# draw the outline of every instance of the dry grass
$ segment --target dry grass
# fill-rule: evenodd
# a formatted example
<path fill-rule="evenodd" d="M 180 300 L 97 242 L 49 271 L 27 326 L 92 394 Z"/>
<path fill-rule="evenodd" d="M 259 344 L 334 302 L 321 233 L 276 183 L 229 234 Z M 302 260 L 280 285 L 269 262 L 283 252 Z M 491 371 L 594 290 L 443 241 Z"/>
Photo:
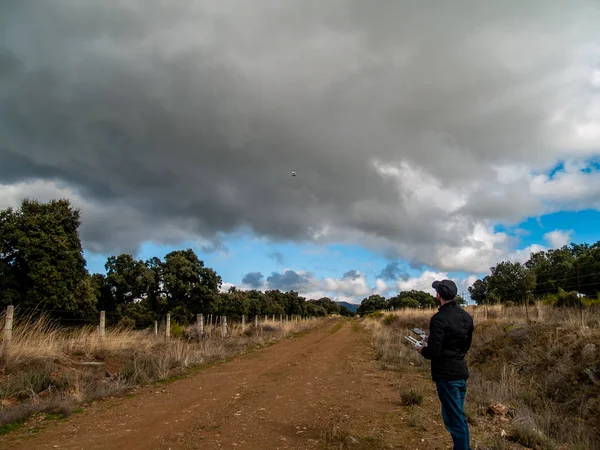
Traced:
<path fill-rule="evenodd" d="M 163 380 L 182 374 L 189 368 L 216 361 L 242 352 L 247 349 L 260 347 L 314 327 L 323 321 L 316 319 L 290 322 L 260 321 L 257 328 L 252 324 L 231 324 L 225 336 L 221 335 L 221 327 L 207 327 L 201 338 L 195 326 L 181 330 L 181 336 L 167 339 L 162 335 L 157 338 L 152 330 L 139 331 L 121 328 L 107 329 L 104 338 L 100 337 L 97 329 L 93 327 L 71 330 L 63 329 L 45 317 L 38 318 L 16 317 L 10 348 L 2 353 L 0 361 L 0 433 L 3 425 L 18 421 L 40 412 L 65 415 L 84 402 L 121 393 L 137 385 Z M 100 375 L 82 367 L 81 362 L 103 362 Z M 0 319 L 0 329 L 4 329 L 4 315 Z"/>
<path fill-rule="evenodd" d="M 372 332 L 376 357 L 381 363 L 384 368 L 392 370 L 401 370 L 409 366 L 427 366 L 428 362 L 418 355 L 407 343 L 404 339 L 404 336 L 411 334 L 410 328 L 420 327 L 426 330 L 427 326 L 423 326 L 423 321 L 426 317 L 422 315 L 420 317 L 409 311 L 405 317 L 402 313 L 398 312 L 384 316 L 382 320 L 374 318 L 368 318 L 363 321 L 363 325 Z M 417 325 L 409 325 L 414 321 Z"/>
<path fill-rule="evenodd" d="M 418 405 L 419 406 L 423 404 L 423 398 L 424 400 L 423 394 L 411 388 L 401 392 L 401 401 L 404 406 Z"/>
<path fill-rule="evenodd" d="M 600 331 L 600 308 L 588 306 L 584 311 L 582 324 L 580 309 L 564 309 L 538 304 L 528 307 L 529 324 L 524 307 L 467 307 L 474 318 L 475 330 L 473 345 L 468 357 L 470 372 L 467 409 L 476 415 L 481 426 L 478 432 L 485 436 L 485 427 L 501 427 L 507 431 L 506 445 L 510 441 L 542 449 L 555 448 L 556 442 L 567 443 L 571 449 L 600 448 Z M 415 327 L 427 329 L 430 317 L 435 311 L 410 310 L 384 314 L 378 317 L 364 319 L 364 325 L 373 331 L 374 344 L 380 361 L 389 368 L 400 370 L 409 365 L 420 366 L 429 364 L 414 352 L 409 344 L 401 339 Z M 497 401 L 510 409 L 508 423 L 487 415 L 488 407 Z M 582 359 L 582 349 L 588 344 L 596 344 L 596 354 Z M 487 442 L 493 448 L 502 448 L 498 439 Z"/>

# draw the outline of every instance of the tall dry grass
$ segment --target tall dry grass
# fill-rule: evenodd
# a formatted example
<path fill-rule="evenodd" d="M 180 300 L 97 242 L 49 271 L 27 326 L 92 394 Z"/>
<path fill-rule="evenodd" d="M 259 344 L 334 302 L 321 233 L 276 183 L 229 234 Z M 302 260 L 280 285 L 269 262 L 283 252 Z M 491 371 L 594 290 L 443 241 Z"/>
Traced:
<path fill-rule="evenodd" d="M 66 329 L 44 316 L 34 318 L 26 317 L 15 317 L 11 343 L 7 350 L 0 340 L 0 346 L 3 350 L 0 360 L 0 425 L 24 419 L 38 412 L 46 412 L 65 415 L 84 402 L 121 393 L 137 385 L 163 380 L 183 373 L 189 368 L 212 362 L 241 353 L 251 348 L 261 347 L 312 328 L 323 322 L 319 319 L 301 320 L 281 323 L 277 321 L 260 321 L 257 325 L 232 323 L 223 337 L 221 327 L 206 327 L 202 337 L 195 326 L 184 328 L 179 336 L 166 339 L 163 334 L 155 336 L 153 330 L 136 330 L 124 328 L 109 328 L 101 338 L 97 327 Z M 97 362 L 104 363 L 91 370 L 81 362 Z M 4 328 L 5 318 L 3 313 L 0 317 L 0 331 Z"/>
<path fill-rule="evenodd" d="M 557 308 L 539 303 L 528 308 L 495 306 L 465 308 L 474 318 L 475 330 L 472 348 L 468 355 L 470 373 L 467 409 L 480 425 L 478 432 L 485 437 L 484 428 L 505 427 L 509 432 L 507 437 L 522 444 L 544 449 L 556 448 L 556 442 L 568 444 L 572 449 L 589 449 L 600 448 L 600 317 L 600 308 L 592 306 L 584 309 L 583 320 L 580 309 Z M 428 329 L 429 320 L 436 311 L 406 310 L 365 318 L 363 324 L 373 331 L 373 341 L 380 360 L 391 369 L 403 370 L 408 365 L 429 368 L 428 362 L 416 354 L 403 338 L 414 327 Z M 494 418 L 488 414 L 488 407 L 498 401 L 509 408 L 509 419 Z M 488 438 L 500 449 L 497 434 Z"/>

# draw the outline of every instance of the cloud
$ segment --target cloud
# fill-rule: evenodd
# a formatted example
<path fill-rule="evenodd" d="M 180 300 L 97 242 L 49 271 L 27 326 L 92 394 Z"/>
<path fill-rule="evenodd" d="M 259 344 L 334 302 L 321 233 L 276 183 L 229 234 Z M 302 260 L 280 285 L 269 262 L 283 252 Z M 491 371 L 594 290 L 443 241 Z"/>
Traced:
<path fill-rule="evenodd" d="M 327 297 L 337 301 L 346 301 L 358 304 L 364 299 L 372 295 L 379 295 L 389 298 L 402 291 L 419 290 L 433 294 L 435 292 L 431 286 L 433 281 L 450 278 L 457 284 L 460 294 L 469 299 L 468 289 L 478 277 L 474 275 L 463 277 L 452 277 L 446 272 L 438 272 L 430 270 L 425 271 L 417 277 L 408 277 L 395 279 L 390 284 L 381 278 L 376 278 L 373 284 L 366 280 L 365 274 L 353 270 L 345 273 L 341 278 L 331 277 L 319 278 L 311 273 L 286 269 L 280 273 L 274 272 L 266 281 L 261 273 L 247 274 L 242 281 L 242 289 L 252 288 L 264 291 L 270 289 L 279 289 L 283 291 L 294 290 L 307 299 L 316 299 Z M 353 276 L 345 276 L 351 271 Z"/>
<path fill-rule="evenodd" d="M 352 270 L 345 272 L 343 275 L 343 279 L 355 280 L 361 277 L 361 275 L 358 271 L 354 270 Z"/>
<path fill-rule="evenodd" d="M 389 280 L 387 281 L 394 280 L 400 278 L 405 280 L 409 278 L 408 274 L 405 270 L 401 269 L 398 262 L 394 261 L 387 264 L 383 270 L 379 273 L 378 277 L 384 280 Z"/>
<path fill-rule="evenodd" d="M 571 240 L 571 235 L 573 234 L 573 230 L 555 230 L 544 234 L 544 238 L 548 243 L 551 248 L 560 248 L 564 246 L 569 244 Z"/>
<path fill-rule="evenodd" d="M 309 283 L 309 278 L 303 274 L 295 271 L 286 269 L 283 273 L 272 272 L 272 273 L 266 280 L 269 289 L 288 291 L 292 290 L 297 291 L 303 290 Z"/>
<path fill-rule="evenodd" d="M 258 272 L 250 272 L 245 275 L 242 279 L 242 283 L 254 289 L 260 288 L 263 284 L 264 276 L 262 273 Z"/>
<path fill-rule="evenodd" d="M 282 265 L 284 264 L 284 257 L 282 253 L 278 251 L 270 252 L 268 256 L 274 260 L 277 264 Z"/>
<path fill-rule="evenodd" d="M 399 291 L 419 290 L 433 294 L 436 292 L 432 287 L 432 283 L 436 280 L 440 280 L 448 278 L 447 273 L 430 271 L 429 270 L 424 272 L 418 277 L 414 277 L 404 280 L 397 280 L 396 285 Z"/>
<path fill-rule="evenodd" d="M 232 283 L 224 282 L 221 286 L 219 291 L 222 293 L 227 293 L 231 287 L 235 287 L 236 286 Z"/>
<path fill-rule="evenodd" d="M 96 252 L 134 252 L 142 242 L 172 243 L 195 240 L 207 248 L 222 249 L 225 234 L 242 228 L 276 241 L 350 242 L 417 265 L 424 264 L 440 270 L 482 271 L 513 252 L 518 241 L 494 230 L 495 223 L 516 223 L 524 218 L 564 209 L 600 208 L 600 172 L 587 169 L 600 148 L 600 95 L 596 85 L 600 12 L 592 0 L 561 4 L 547 1 L 488 3 L 465 0 L 449 5 L 384 1 L 375 10 L 362 1 L 307 0 L 252 3 L 214 0 L 168 4 L 156 0 L 106 1 L 95 8 L 65 0 L 31 4 L 9 1 L 0 18 L 0 185 L 13 205 L 27 194 L 68 196 L 83 208 L 82 238 L 86 248 Z M 274 286 L 294 281 L 280 274 L 270 277 Z M 564 169 L 550 177 L 547 173 L 559 161 L 565 161 Z M 349 290 L 367 292 L 356 284 Z"/>

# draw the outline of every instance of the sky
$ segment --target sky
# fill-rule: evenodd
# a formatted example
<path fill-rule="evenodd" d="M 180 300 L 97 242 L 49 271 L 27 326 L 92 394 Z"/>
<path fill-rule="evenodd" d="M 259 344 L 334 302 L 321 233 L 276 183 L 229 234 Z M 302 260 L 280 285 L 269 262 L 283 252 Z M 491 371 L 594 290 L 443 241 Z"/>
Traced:
<path fill-rule="evenodd" d="M 357 303 L 371 294 L 391 296 L 408 289 L 431 290 L 434 279 L 452 278 L 467 298 L 469 285 L 501 260 L 526 262 L 531 252 L 600 239 L 600 84 L 600 3 L 594 1 L 483 2 L 468 0 L 441 3 L 389 0 L 368 3 L 361 0 L 181 0 L 128 0 L 27 2 L 6 0 L 0 16 L 0 207 L 18 206 L 22 198 L 68 198 L 82 211 L 81 237 L 90 272 L 103 272 L 107 256 L 127 252 L 138 258 L 161 257 L 173 249 L 191 248 L 223 278 L 223 288 L 296 290 L 307 298 L 327 297 Z"/>

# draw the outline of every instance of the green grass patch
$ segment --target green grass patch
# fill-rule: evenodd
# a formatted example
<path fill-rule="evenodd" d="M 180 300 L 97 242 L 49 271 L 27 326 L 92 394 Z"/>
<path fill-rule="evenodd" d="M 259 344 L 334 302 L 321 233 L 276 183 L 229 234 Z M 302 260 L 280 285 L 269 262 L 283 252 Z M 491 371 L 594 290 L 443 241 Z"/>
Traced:
<path fill-rule="evenodd" d="M 6 424 L 0 425 L 0 435 L 5 435 L 10 433 L 19 429 L 24 425 L 25 421 L 26 420 L 19 420 Z"/>

